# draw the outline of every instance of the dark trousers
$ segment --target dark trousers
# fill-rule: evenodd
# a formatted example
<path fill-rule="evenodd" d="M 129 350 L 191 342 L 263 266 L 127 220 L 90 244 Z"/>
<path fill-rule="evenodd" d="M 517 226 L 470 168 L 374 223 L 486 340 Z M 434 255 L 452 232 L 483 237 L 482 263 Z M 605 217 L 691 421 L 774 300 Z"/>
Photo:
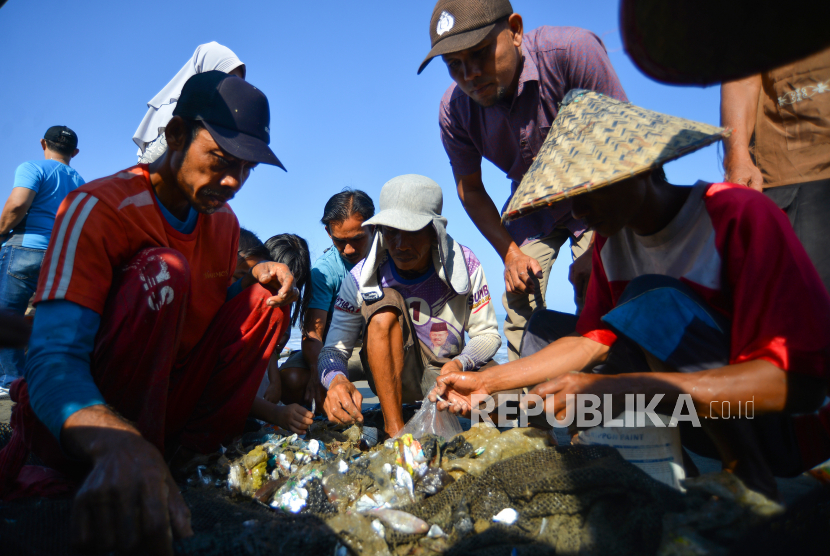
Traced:
<path fill-rule="evenodd" d="M 605 363 L 594 368 L 595 373 L 612 374 L 650 371 L 644 351 L 649 353 L 677 372 L 692 372 L 729 365 L 729 337 L 730 323 L 721 315 L 715 312 L 690 288 L 678 280 L 660 275 L 640 276 L 629 283 L 615 308 L 602 318 L 619 337 L 611 348 Z M 767 464 L 775 476 L 790 477 L 804 471 L 791 417 L 784 415 L 763 415 L 745 420 Z M 575 330 L 577 317 L 552 311 L 538 311 L 529 321 L 522 343 L 521 356 L 530 355 Z M 694 428 L 684 421 L 681 425 L 681 437 L 684 447 L 703 456 L 720 458 L 716 448 L 702 428 Z"/>
<path fill-rule="evenodd" d="M 815 181 L 769 188 L 763 193 L 776 203 L 788 216 L 795 232 L 805 249 L 818 272 L 826 288 L 830 291 L 830 179 Z"/>

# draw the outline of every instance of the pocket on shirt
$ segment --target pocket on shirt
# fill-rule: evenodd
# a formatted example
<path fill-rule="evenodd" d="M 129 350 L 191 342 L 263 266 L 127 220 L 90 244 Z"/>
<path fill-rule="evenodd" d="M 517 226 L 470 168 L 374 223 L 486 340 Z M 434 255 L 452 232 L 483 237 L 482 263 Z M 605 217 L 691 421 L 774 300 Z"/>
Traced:
<path fill-rule="evenodd" d="M 15 246 L 11 248 L 10 256 L 7 274 L 18 279 L 37 282 L 39 274 L 45 255 L 45 250 L 35 249 Z"/>
<path fill-rule="evenodd" d="M 830 67 L 817 71 L 781 77 L 772 84 L 776 96 L 774 100 L 785 132 L 788 150 L 792 151 L 819 144 L 830 142 Z"/>

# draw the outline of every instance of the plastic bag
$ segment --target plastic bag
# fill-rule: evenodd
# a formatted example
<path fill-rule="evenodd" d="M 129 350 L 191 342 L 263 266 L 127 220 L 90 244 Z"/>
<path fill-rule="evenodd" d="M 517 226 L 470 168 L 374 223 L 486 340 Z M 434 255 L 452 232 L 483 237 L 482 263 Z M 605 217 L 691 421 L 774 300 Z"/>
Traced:
<path fill-rule="evenodd" d="M 458 417 L 446 411 L 440 411 L 436 409 L 436 404 L 425 398 L 420 409 L 396 436 L 396 438 L 408 434 L 412 434 L 413 438 L 418 439 L 427 434 L 432 434 L 445 440 L 448 440 L 463 432 Z"/>

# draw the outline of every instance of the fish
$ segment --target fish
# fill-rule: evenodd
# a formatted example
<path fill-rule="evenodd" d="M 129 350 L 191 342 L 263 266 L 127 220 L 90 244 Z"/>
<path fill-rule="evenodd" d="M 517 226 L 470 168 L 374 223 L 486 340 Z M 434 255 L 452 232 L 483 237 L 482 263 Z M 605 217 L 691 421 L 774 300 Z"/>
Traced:
<path fill-rule="evenodd" d="M 375 516 L 391 527 L 394 531 L 405 534 L 420 534 L 427 533 L 429 529 L 429 525 L 424 521 L 419 518 L 408 513 L 399 510 L 385 509 L 380 509 L 376 510 L 370 510 L 368 513 Z"/>

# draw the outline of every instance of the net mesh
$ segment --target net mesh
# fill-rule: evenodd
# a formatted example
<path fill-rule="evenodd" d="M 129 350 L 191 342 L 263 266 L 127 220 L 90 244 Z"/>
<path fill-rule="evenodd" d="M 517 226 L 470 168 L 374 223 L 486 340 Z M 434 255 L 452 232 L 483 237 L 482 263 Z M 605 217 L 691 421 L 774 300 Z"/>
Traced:
<path fill-rule="evenodd" d="M 625 460 L 612 448 L 601 446 L 565 446 L 533 451 L 495 463 L 478 476 L 464 475 L 440 492 L 402 510 L 440 527 L 448 535 L 444 538 L 399 534 L 386 526 L 384 544 L 371 528 L 372 518 L 353 513 L 334 513 L 320 485 L 313 481 L 309 489 L 311 514 L 284 515 L 245 497 L 233 496 L 223 488 L 182 486 L 183 495 L 191 511 L 195 537 L 175 542 L 176 555 L 290 555 L 341 554 L 337 546 L 346 547 L 352 554 L 432 554 L 493 556 L 518 554 L 645 555 L 658 553 L 658 547 L 665 546 L 664 525 L 680 517 L 699 533 L 717 541 L 716 554 L 729 554 L 728 547 L 744 555 L 748 546 L 753 546 L 752 554 L 765 554 L 764 547 L 805 547 L 805 543 L 823 536 L 830 519 L 830 489 L 826 488 L 790 511 L 743 534 L 745 518 L 722 500 L 719 514 L 711 496 L 682 494 L 654 480 Z M 0 544 L 4 555 L 60 556 L 76 554 L 69 545 L 71 498 L 50 500 L 30 499 L 0 504 Z M 709 521 L 724 522 L 725 510 L 734 513 L 730 539 L 715 537 L 700 528 Z M 518 520 L 510 526 L 493 522 L 493 517 L 506 508 L 517 510 Z M 5 442 L 7 430 L 0 425 L 0 448 Z"/>

